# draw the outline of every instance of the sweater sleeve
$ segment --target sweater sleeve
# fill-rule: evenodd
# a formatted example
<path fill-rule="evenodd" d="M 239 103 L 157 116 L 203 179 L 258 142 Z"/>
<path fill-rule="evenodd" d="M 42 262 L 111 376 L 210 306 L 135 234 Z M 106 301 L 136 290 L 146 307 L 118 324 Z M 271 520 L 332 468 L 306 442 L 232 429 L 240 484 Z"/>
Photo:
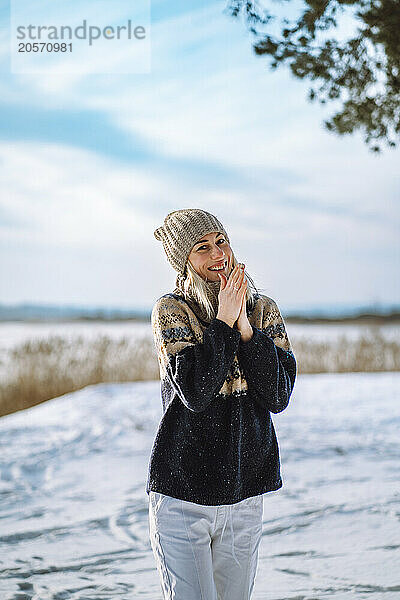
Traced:
<path fill-rule="evenodd" d="M 190 318 L 179 301 L 166 297 L 160 297 L 154 306 L 151 317 L 153 334 L 159 363 L 161 379 L 167 377 L 172 387 L 184 405 L 193 412 L 200 412 L 206 409 L 222 386 L 237 352 L 240 339 L 240 332 L 219 319 L 213 319 L 203 333 L 203 342 L 198 342 L 190 325 Z"/>
<path fill-rule="evenodd" d="M 268 299 L 270 304 L 264 307 L 262 330 L 252 326 L 254 336 L 247 342 L 239 341 L 238 358 L 250 387 L 254 392 L 258 401 L 272 413 L 282 412 L 288 405 L 296 377 L 297 365 L 286 330 L 283 318 L 275 301 Z"/>

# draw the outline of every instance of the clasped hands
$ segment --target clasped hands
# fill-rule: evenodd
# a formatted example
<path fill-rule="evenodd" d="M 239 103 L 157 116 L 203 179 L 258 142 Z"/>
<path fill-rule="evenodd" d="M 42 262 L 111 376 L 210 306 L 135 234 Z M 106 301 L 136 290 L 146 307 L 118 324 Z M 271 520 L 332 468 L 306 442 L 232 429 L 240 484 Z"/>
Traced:
<path fill-rule="evenodd" d="M 234 285 L 235 290 L 239 290 L 242 294 L 242 299 L 239 313 L 237 319 L 234 323 L 233 327 L 236 327 L 241 334 L 241 340 L 245 342 L 249 341 L 253 335 L 252 327 L 248 319 L 246 309 L 246 303 L 247 281 L 244 274 L 245 265 L 241 263 L 231 272 L 230 276 L 234 275 L 236 286 Z M 221 289 L 224 289 L 227 284 L 228 280 L 225 275 L 220 273 L 219 276 L 221 280 Z M 239 269 L 239 276 L 237 273 Z"/>

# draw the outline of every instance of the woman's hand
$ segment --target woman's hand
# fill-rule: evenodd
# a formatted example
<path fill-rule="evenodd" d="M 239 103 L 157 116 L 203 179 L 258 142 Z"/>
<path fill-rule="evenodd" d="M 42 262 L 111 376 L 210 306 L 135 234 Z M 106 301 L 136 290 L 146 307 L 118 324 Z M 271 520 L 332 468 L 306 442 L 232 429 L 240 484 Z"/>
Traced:
<path fill-rule="evenodd" d="M 224 321 L 232 328 L 238 318 L 241 309 L 243 297 L 246 291 L 246 285 L 243 284 L 244 274 L 243 270 L 238 263 L 232 271 L 228 279 L 224 274 L 218 273 L 221 283 L 219 294 L 218 296 L 219 304 L 218 312 L 216 318 Z"/>
<path fill-rule="evenodd" d="M 247 316 L 246 305 L 247 280 L 245 278 L 244 282 L 245 292 L 243 296 L 241 308 L 238 318 L 237 323 L 236 321 L 237 328 L 240 332 L 242 341 L 246 342 L 250 340 L 253 335 L 253 331 L 250 323 Z"/>

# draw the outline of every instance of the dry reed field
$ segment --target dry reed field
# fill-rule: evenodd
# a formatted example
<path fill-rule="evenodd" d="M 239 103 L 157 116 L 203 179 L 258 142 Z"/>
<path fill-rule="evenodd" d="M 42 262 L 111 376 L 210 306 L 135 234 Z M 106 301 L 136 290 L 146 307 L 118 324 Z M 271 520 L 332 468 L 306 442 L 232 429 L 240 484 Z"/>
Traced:
<path fill-rule="evenodd" d="M 298 373 L 352 372 L 367 372 L 400 371 L 400 342 L 388 339 L 383 335 L 378 327 L 371 327 L 357 339 L 350 339 L 343 335 L 339 336 L 336 340 L 322 341 L 312 341 L 302 338 L 292 340 L 293 349 L 298 363 Z"/>
<path fill-rule="evenodd" d="M 7 360 L 8 367 L 2 378 L 0 389 L 0 416 L 20 410 L 90 385 L 105 382 L 119 382 L 153 380 L 160 377 L 152 339 L 148 337 L 132 341 L 125 337 L 117 340 L 102 334 L 92 340 L 79 336 L 72 340 L 56 334 L 45 339 L 36 339 L 25 342 L 10 350 Z"/>
<path fill-rule="evenodd" d="M 79 335 L 72 340 L 59 335 L 54 335 L 44 339 L 35 339 L 17 345 L 9 351 L 6 364 L 3 368 L 0 390 L 0 416 L 21 410 L 67 393 L 75 391 L 89 385 L 105 382 L 118 382 L 155 380 L 159 378 L 158 365 L 152 338 L 148 336 L 135 340 L 130 340 L 126 337 L 115 339 L 106 335 L 100 335 L 92 340 Z M 298 366 L 298 373 L 400 371 L 400 343 L 386 339 L 377 328 L 370 330 L 355 340 L 349 339 L 343 335 L 334 340 L 324 341 L 311 341 L 304 337 L 291 339 Z"/>

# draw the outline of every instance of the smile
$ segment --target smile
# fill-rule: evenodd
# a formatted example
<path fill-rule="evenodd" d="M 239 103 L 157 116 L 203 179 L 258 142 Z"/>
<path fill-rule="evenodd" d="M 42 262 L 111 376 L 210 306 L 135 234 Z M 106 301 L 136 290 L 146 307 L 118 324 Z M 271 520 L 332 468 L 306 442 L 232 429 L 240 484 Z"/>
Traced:
<path fill-rule="evenodd" d="M 222 264 L 216 265 L 212 267 L 209 267 L 208 270 L 217 271 L 224 270 L 227 264 L 227 260 L 225 260 Z"/>

